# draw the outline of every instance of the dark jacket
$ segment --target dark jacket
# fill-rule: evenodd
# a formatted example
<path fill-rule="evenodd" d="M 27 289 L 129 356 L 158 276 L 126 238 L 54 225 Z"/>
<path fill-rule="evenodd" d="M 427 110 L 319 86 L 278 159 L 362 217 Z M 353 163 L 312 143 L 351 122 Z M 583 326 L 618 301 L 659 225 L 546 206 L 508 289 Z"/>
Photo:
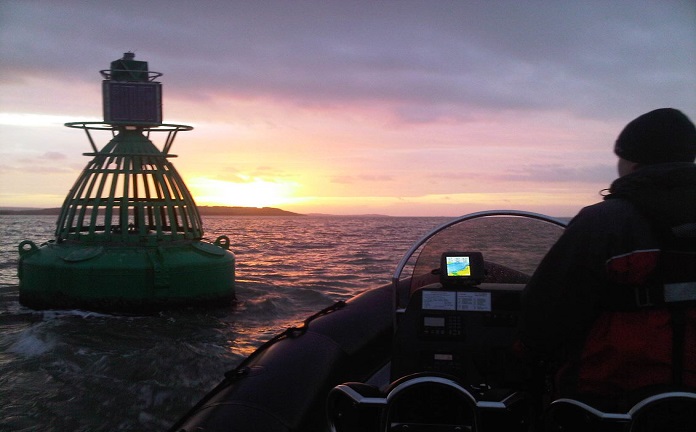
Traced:
<path fill-rule="evenodd" d="M 672 316 L 665 306 L 633 308 L 626 303 L 635 297 L 633 289 L 662 283 L 659 271 L 660 256 L 664 256 L 665 233 L 674 226 L 694 228 L 696 223 L 696 165 L 689 162 L 648 166 L 616 180 L 604 201 L 582 209 L 543 260 L 524 291 L 518 353 L 529 360 L 548 362 L 556 366 L 558 380 L 556 390 L 562 396 L 595 395 L 615 397 L 657 386 L 672 384 Z M 690 307 L 687 313 L 683 382 L 686 386 L 696 388 L 696 308 Z M 685 244 L 696 252 L 696 237 L 690 237 Z M 692 274 L 696 274 L 696 260 L 690 260 Z"/>

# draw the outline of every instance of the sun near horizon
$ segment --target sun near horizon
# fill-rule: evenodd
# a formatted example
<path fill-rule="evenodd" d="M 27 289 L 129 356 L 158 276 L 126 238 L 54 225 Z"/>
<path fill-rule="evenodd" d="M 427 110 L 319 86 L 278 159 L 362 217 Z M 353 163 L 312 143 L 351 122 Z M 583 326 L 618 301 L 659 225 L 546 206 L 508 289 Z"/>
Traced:
<path fill-rule="evenodd" d="M 243 182 L 236 182 L 198 177 L 192 178 L 186 183 L 195 200 L 197 205 L 210 206 L 233 206 L 262 208 L 263 207 L 276 207 L 295 202 L 301 199 L 293 196 L 293 192 L 298 186 L 291 182 L 281 182 L 269 181 L 259 178 L 245 177 Z"/>

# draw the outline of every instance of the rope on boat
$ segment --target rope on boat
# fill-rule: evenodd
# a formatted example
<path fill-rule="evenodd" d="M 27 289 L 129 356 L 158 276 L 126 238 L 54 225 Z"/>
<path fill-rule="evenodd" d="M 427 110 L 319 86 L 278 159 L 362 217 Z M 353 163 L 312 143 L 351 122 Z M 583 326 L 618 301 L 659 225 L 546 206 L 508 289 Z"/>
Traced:
<path fill-rule="evenodd" d="M 281 340 L 288 338 L 296 338 L 301 336 L 307 332 L 310 323 L 314 320 L 320 317 L 341 309 L 345 307 L 347 302 L 341 300 L 310 316 L 304 320 L 301 326 L 294 326 L 287 329 L 264 343 L 238 365 L 235 369 L 225 372 L 224 376 L 227 381 L 234 381 L 248 374 L 250 370 L 247 365 L 255 358 L 271 346 Z"/>

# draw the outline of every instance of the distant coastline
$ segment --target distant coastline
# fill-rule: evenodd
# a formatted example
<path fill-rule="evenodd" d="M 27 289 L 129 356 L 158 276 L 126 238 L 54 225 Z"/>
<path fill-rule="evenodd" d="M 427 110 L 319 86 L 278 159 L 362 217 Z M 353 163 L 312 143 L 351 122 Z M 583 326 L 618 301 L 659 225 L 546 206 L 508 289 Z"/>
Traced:
<path fill-rule="evenodd" d="M 232 207 L 218 206 L 198 206 L 199 212 L 202 216 L 305 216 L 305 215 L 280 209 L 271 207 L 242 207 L 236 206 Z"/>
<path fill-rule="evenodd" d="M 291 212 L 276 208 L 268 207 L 257 208 L 255 207 L 240 207 L 210 206 L 198 206 L 199 212 L 202 216 L 306 216 L 302 214 Z M 44 209 L 36 208 L 0 208 L 0 215 L 59 215 L 62 208 L 48 208 Z"/>

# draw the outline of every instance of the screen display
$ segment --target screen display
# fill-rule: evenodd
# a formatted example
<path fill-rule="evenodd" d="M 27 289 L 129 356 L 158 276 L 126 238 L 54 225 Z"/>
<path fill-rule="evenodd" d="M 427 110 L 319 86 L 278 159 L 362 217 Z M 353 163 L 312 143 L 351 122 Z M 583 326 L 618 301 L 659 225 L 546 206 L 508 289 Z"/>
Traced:
<path fill-rule="evenodd" d="M 451 354 L 446 354 L 436 353 L 433 355 L 433 359 L 437 361 L 452 361 L 454 360 L 454 356 Z"/>
<path fill-rule="evenodd" d="M 445 327 L 445 318 L 443 317 L 430 317 L 426 316 L 425 318 L 424 316 L 424 326 L 429 327 Z"/>
<path fill-rule="evenodd" d="M 444 287 L 454 287 L 459 286 L 463 287 L 476 285 L 482 282 L 485 273 L 483 258 L 481 252 L 446 252 L 441 255 L 440 276 L 440 281 Z"/>
<path fill-rule="evenodd" d="M 470 260 L 469 256 L 446 256 L 446 270 L 447 276 L 453 276 L 458 277 L 471 276 Z"/>

